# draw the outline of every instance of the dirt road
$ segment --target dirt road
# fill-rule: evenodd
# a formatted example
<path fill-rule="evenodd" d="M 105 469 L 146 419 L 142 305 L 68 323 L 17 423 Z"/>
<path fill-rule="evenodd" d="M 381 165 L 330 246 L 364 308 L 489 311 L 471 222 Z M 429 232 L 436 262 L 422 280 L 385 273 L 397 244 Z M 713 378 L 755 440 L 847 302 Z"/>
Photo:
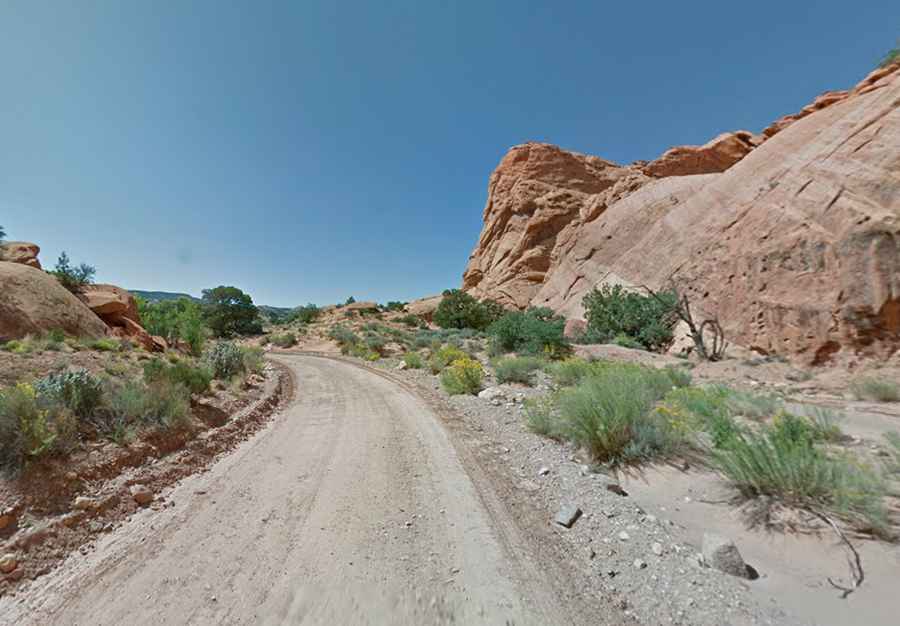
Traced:
<path fill-rule="evenodd" d="M 366 624 L 430 623 L 543 624 L 597 623 L 599 616 L 558 592 L 558 570 L 546 570 L 488 484 L 463 465 L 440 418 L 418 397 L 376 374 L 344 362 L 307 356 L 282 356 L 297 377 L 297 398 L 271 425 L 203 474 L 186 479 L 167 496 L 172 505 L 159 511 L 143 511 L 102 539 L 88 555 L 76 554 L 54 572 L 40 579 L 18 597 L 0 600 L 0 621 L 19 624 L 249 624 L 253 623 Z"/>

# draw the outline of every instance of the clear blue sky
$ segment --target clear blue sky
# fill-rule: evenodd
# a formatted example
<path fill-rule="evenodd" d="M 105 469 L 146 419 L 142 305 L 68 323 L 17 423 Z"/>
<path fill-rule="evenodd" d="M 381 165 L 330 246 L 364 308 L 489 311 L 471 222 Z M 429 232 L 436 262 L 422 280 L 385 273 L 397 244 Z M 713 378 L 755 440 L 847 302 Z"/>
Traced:
<path fill-rule="evenodd" d="M 283 305 L 356 299 L 411 299 L 457 285 L 480 228 L 488 175 L 509 146 L 535 139 L 622 162 L 653 158 L 671 145 L 702 143 L 722 131 L 742 128 L 757 131 L 782 114 L 794 112 L 823 90 L 849 87 L 867 73 L 900 36 L 900 1 L 718 2 L 354 2 L 4 1 L 0 7 L 0 221 L 11 238 L 39 242 L 44 264 L 51 267 L 61 250 L 98 267 L 98 280 L 134 288 L 197 292 L 204 287 L 235 283 L 260 303 Z"/>

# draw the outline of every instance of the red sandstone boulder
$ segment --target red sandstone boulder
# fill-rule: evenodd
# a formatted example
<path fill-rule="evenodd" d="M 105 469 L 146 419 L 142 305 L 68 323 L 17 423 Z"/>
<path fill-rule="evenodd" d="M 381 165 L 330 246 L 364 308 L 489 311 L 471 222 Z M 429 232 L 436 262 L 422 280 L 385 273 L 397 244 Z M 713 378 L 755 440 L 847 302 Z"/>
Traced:
<path fill-rule="evenodd" d="M 72 336 L 98 338 L 107 334 L 106 325 L 76 297 L 60 285 L 57 279 L 43 271 L 20 263 L 0 262 L 0 339 L 6 340 L 24 337 L 29 334 L 39 335 L 49 331 L 59 329 Z"/>
<path fill-rule="evenodd" d="M 658 158 L 644 166 L 642 170 L 645 174 L 655 177 L 680 176 L 723 172 L 742 159 L 761 143 L 762 139 L 745 130 L 722 134 L 702 146 L 682 146 L 671 148 Z"/>

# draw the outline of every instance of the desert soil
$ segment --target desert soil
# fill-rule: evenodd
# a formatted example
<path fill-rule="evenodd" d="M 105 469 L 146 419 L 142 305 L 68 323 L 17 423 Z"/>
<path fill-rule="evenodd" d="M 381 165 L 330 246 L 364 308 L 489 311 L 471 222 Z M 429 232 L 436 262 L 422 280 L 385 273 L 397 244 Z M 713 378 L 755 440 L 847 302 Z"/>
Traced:
<path fill-rule="evenodd" d="M 297 377 L 297 399 L 264 429 L 206 472 L 187 478 L 165 495 L 170 507 L 137 512 L 129 521 L 97 541 L 92 552 L 74 554 L 59 567 L 15 595 L 0 599 L 2 622 L 19 624 L 302 623 L 416 623 L 567 624 L 621 623 L 629 619 L 598 594 L 578 594 L 569 582 L 576 573 L 566 560 L 553 557 L 553 536 L 539 543 L 519 530 L 531 523 L 527 511 L 510 509 L 487 477 L 471 470 L 438 414 L 416 394 L 377 373 L 332 359 L 283 355 L 279 357 Z"/>

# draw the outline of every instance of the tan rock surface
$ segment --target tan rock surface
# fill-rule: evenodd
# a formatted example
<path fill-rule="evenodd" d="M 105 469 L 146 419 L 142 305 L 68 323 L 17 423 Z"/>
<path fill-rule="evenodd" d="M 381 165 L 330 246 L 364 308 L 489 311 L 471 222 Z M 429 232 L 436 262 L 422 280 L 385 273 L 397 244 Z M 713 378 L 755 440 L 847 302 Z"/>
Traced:
<path fill-rule="evenodd" d="M 443 298 L 443 295 L 436 295 L 419 299 L 408 303 L 407 308 L 407 312 L 420 317 L 431 323 L 433 315 Z"/>
<path fill-rule="evenodd" d="M 0 262 L 0 337 L 5 339 L 20 338 L 28 334 L 39 334 L 59 328 L 69 335 L 83 337 L 100 337 L 106 335 L 106 326 L 95 314 L 76 297 L 63 288 L 54 277 L 38 269 L 18 263 Z"/>
<path fill-rule="evenodd" d="M 672 279 L 688 287 L 697 308 L 720 316 L 730 341 L 762 352 L 792 355 L 808 362 L 821 363 L 839 352 L 887 355 L 900 346 L 900 78 L 896 66 L 891 70 L 878 70 L 845 95 L 827 94 L 803 114 L 723 172 L 652 179 L 635 170 L 541 144 L 513 147 L 491 178 L 483 232 L 464 276 L 464 287 L 478 297 L 494 297 L 505 304 L 550 306 L 572 317 L 582 316 L 581 299 L 590 289 L 604 281 L 659 288 Z M 626 193 L 609 193 L 629 180 Z"/>
<path fill-rule="evenodd" d="M 645 174 L 656 177 L 679 176 L 723 172 L 743 158 L 763 141 L 748 131 L 736 131 L 722 134 L 702 146 L 681 146 L 672 148 L 643 168 Z"/>
<path fill-rule="evenodd" d="M 38 256 L 41 248 L 36 244 L 28 242 L 8 241 L 0 245 L 0 261 L 23 264 L 38 269 L 42 269 Z"/>

